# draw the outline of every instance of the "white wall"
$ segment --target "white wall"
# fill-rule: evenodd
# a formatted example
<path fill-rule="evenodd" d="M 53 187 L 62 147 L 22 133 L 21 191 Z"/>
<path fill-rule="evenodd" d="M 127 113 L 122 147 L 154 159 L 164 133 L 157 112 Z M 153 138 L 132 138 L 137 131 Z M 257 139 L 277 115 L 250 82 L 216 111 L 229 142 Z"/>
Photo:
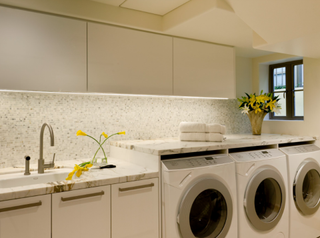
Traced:
<path fill-rule="evenodd" d="M 249 93 L 249 94 L 253 93 L 252 90 L 252 58 L 238 57 L 236 57 L 236 97 L 239 98 L 246 95 L 245 94 L 245 93 Z"/>
<path fill-rule="evenodd" d="M 314 136 L 318 137 L 320 133 L 320 84 L 320 59 L 303 58 L 304 68 L 304 121 L 279 121 L 265 120 L 263 124 L 262 133 L 281 134 L 303 135 L 310 136 Z M 267 62 L 279 63 L 285 60 L 295 60 L 300 58 L 292 55 L 278 54 L 274 54 L 266 56 L 253 59 L 253 88 L 255 92 L 259 92 L 261 89 L 265 89 L 266 81 L 268 78 L 266 69 L 269 63 Z"/>

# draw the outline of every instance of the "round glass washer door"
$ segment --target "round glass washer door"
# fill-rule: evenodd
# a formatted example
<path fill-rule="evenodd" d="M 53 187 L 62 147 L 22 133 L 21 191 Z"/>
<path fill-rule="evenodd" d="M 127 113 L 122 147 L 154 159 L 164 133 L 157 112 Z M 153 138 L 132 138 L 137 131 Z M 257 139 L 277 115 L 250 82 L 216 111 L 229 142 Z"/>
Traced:
<path fill-rule="evenodd" d="M 178 225 L 182 238 L 222 238 L 226 237 L 230 227 L 233 213 L 232 198 L 227 188 L 223 183 L 216 179 L 206 179 L 198 182 L 189 189 L 184 196 L 180 205 L 178 217 Z"/>
<path fill-rule="evenodd" d="M 283 181 L 282 176 L 274 169 L 268 168 L 264 168 L 257 171 L 251 178 L 247 186 L 244 199 L 244 208 L 246 212 L 247 217 L 251 223 L 257 230 L 264 231 L 270 230 L 276 226 L 280 220 L 284 210 L 285 204 L 286 193 L 285 192 L 285 185 Z"/>
<path fill-rule="evenodd" d="M 304 215 L 311 215 L 315 213 L 319 209 L 320 203 L 320 169 L 319 164 L 311 159 L 308 159 L 301 163 L 296 173 L 293 185 L 293 196 L 297 209 Z"/>

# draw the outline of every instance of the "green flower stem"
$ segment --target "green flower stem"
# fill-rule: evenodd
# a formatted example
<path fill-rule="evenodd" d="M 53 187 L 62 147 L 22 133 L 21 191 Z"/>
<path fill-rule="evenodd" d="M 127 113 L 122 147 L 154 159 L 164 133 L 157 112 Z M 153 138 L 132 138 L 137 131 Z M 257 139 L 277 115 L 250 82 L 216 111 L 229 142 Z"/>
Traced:
<path fill-rule="evenodd" d="M 102 144 L 101 144 L 94 138 L 89 135 L 86 135 L 91 138 L 99 144 L 99 148 L 95 154 L 92 160 L 93 163 L 93 159 L 94 160 L 97 153 L 100 148 L 101 148 L 104 154 L 104 155 L 106 159 L 106 155 L 104 149 L 102 148 Z"/>
<path fill-rule="evenodd" d="M 99 148 L 97 150 L 94 156 L 93 161 L 96 155 L 100 149 L 100 147 L 103 151 L 105 156 L 104 161 L 105 159 L 107 163 L 107 158 L 103 149 L 102 146 L 109 138 L 113 136 L 118 134 L 119 133 L 114 133 L 116 134 L 113 134 L 109 136 L 101 143 Z"/>
<path fill-rule="evenodd" d="M 87 162 L 84 162 L 80 164 L 77 164 L 81 167 L 85 167 L 86 166 L 84 165 L 91 164 L 91 161 Z"/>

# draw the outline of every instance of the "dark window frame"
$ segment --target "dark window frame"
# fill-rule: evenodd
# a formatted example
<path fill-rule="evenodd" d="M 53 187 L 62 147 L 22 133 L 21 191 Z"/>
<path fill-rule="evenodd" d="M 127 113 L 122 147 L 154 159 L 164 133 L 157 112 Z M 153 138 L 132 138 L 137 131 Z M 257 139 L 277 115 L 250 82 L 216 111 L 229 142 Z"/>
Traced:
<path fill-rule="evenodd" d="M 303 64 L 303 60 L 295 60 L 297 61 L 292 61 L 288 62 L 269 65 L 269 92 L 272 92 L 274 96 L 274 89 L 273 91 L 274 85 L 273 70 L 276 68 L 285 67 L 286 69 L 286 89 L 282 91 L 284 92 L 282 93 L 286 93 L 286 116 L 276 116 L 275 113 L 271 112 L 269 118 L 272 120 L 304 120 L 304 116 L 294 116 L 294 92 L 297 91 L 304 91 L 304 87 L 303 90 L 295 90 L 294 87 L 294 66 L 297 65 Z"/>

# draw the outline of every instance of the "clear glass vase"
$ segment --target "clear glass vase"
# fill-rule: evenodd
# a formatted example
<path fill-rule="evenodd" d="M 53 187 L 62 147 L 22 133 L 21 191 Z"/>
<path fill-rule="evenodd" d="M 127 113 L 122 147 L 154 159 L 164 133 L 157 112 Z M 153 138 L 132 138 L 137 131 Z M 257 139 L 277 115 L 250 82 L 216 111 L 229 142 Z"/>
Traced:
<path fill-rule="evenodd" d="M 92 164 L 95 166 L 102 166 L 107 165 L 107 158 L 96 157 L 96 158 L 92 160 Z"/>

